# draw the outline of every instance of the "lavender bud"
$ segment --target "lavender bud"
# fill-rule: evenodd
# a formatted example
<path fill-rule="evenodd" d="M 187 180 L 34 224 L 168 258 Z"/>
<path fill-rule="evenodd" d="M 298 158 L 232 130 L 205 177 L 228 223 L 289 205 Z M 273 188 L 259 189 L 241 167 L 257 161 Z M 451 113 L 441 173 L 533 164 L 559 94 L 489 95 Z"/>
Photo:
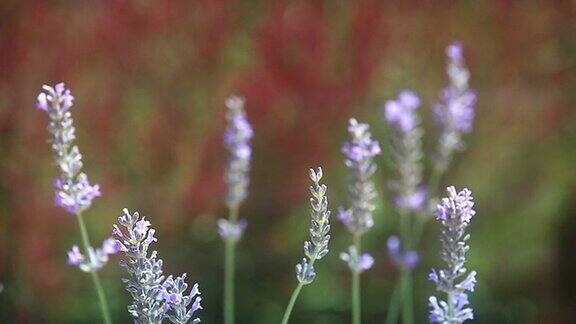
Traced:
<path fill-rule="evenodd" d="M 90 185 L 87 175 L 81 172 L 83 165 L 82 160 L 82 156 L 77 146 L 73 145 L 75 137 L 75 130 L 71 113 L 69 111 L 73 104 L 74 98 L 69 90 L 65 88 L 64 83 L 60 83 L 52 87 L 44 85 L 43 90 L 37 97 L 37 107 L 42 110 L 48 113 L 50 120 L 48 129 L 51 134 L 50 142 L 53 151 L 56 164 L 60 170 L 60 177 L 55 180 L 56 193 L 54 198 L 55 204 L 63 208 L 70 213 L 79 213 L 90 207 L 93 199 L 101 195 L 99 185 Z"/>
<path fill-rule="evenodd" d="M 311 214 L 310 241 L 304 242 L 304 251 L 310 262 L 304 257 L 302 262 L 296 265 L 296 269 L 297 279 L 304 284 L 308 284 L 312 282 L 316 275 L 313 265 L 316 260 L 321 259 L 329 252 L 328 245 L 330 238 L 329 232 L 330 228 L 329 222 L 330 212 L 328 209 L 328 201 L 326 195 L 327 187 L 320 183 L 323 173 L 320 167 L 315 171 L 311 168 L 309 174 L 313 184 L 310 188 L 311 198 L 310 200 Z"/>
<path fill-rule="evenodd" d="M 462 149 L 464 145 L 462 138 L 463 134 L 471 132 L 475 115 L 476 93 L 469 88 L 469 83 L 470 73 L 466 66 L 464 61 L 462 44 L 459 42 L 455 42 L 447 47 L 446 52 L 448 62 L 446 71 L 449 79 L 449 84 L 441 91 L 438 102 L 434 105 L 433 110 L 435 118 L 441 129 L 439 144 L 438 154 L 435 167 L 443 172 L 447 167 L 455 150 Z"/>
<path fill-rule="evenodd" d="M 465 189 L 457 193 L 454 187 L 448 187 L 447 191 L 448 197 L 443 199 L 437 209 L 436 217 L 442 224 L 443 228 L 441 234 L 442 249 L 441 256 L 448 268 L 438 270 L 432 269 L 429 279 L 437 284 L 437 290 L 447 293 L 447 301 L 439 301 L 434 295 L 428 299 L 431 309 L 429 318 L 432 323 L 461 323 L 469 319 L 473 319 L 473 310 L 468 307 L 468 291 L 474 291 L 476 282 L 476 271 L 471 271 L 466 275 L 467 271 L 465 267 L 466 253 L 470 248 L 466 243 L 470 236 L 465 231 L 475 213 L 473 199 L 470 191 Z"/>

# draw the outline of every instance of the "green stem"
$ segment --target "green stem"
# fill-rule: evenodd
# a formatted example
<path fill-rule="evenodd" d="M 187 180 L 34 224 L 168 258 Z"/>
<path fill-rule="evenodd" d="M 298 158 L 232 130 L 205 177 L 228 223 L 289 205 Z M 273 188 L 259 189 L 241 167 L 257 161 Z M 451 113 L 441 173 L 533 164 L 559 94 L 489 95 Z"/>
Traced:
<path fill-rule="evenodd" d="M 352 322 L 354 324 L 361 324 L 361 298 L 360 275 L 360 271 L 356 270 L 357 271 L 352 271 Z M 354 245 L 358 254 L 361 254 L 361 235 L 354 235 Z"/>
<path fill-rule="evenodd" d="M 385 322 L 385 324 L 395 324 L 399 321 L 398 320 L 400 313 L 401 298 L 400 289 L 400 284 L 401 283 L 397 282 L 394 287 L 390 301 Z"/>
<path fill-rule="evenodd" d="M 234 299 L 235 295 L 235 253 L 236 243 L 230 239 L 225 239 L 224 264 L 224 298 L 223 302 L 224 316 L 224 324 L 234 324 L 235 320 L 234 317 L 235 313 L 234 309 L 235 305 Z M 232 223 L 236 223 L 238 216 L 238 207 L 231 207 L 229 210 L 229 221 Z"/>
<path fill-rule="evenodd" d="M 402 270 L 401 276 L 402 298 L 402 316 L 404 324 L 414 324 L 413 305 L 412 277 L 412 271 L 406 268 Z"/>
<path fill-rule="evenodd" d="M 401 272 L 400 284 L 402 307 L 402 315 L 403 323 L 409 324 L 413 324 L 413 305 L 412 276 L 411 269 L 403 268 Z M 411 214 L 404 209 L 400 209 L 400 230 L 403 243 L 406 249 L 410 249 L 412 247 L 411 222 L 410 220 Z"/>
<path fill-rule="evenodd" d="M 292 310 L 299 294 L 304 285 L 303 283 L 299 283 L 298 285 L 293 292 L 282 319 L 282 324 L 287 324 L 291 315 Z"/>
<path fill-rule="evenodd" d="M 111 324 L 112 322 L 111 317 L 109 312 L 107 300 L 103 289 L 100 280 L 99 276 L 97 271 L 90 271 L 93 283 L 97 293 L 102 314 L 104 322 L 107 324 Z M 82 240 L 83 246 L 86 254 L 92 262 L 92 255 L 89 251 L 91 246 L 90 241 L 82 215 L 82 212 L 76 213 Z"/>

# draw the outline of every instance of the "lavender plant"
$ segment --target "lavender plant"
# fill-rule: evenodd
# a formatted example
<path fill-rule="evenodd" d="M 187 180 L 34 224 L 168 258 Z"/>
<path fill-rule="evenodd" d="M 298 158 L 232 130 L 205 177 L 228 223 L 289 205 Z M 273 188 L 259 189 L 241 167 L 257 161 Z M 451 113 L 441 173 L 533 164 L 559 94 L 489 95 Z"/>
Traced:
<path fill-rule="evenodd" d="M 123 280 L 127 290 L 133 298 L 132 304 L 128 306 L 128 312 L 134 319 L 135 323 L 161 323 L 167 319 L 171 322 L 179 324 L 190 323 L 199 323 L 200 319 L 194 318 L 195 312 L 202 310 L 200 292 L 196 283 L 187 293 L 188 285 L 185 281 L 186 274 L 175 278 L 171 276 L 165 277 L 163 273 L 163 261 L 158 258 L 156 251 L 149 251 L 150 245 L 158 240 L 155 236 L 155 229 L 151 228 L 151 223 L 136 212 L 132 214 L 125 208 L 122 215 L 118 219 L 118 225 L 113 225 L 113 234 L 117 238 L 115 242 L 117 249 L 123 252 L 125 257 L 119 264 L 128 272 L 129 277 Z"/>
<path fill-rule="evenodd" d="M 448 267 L 438 270 L 433 269 L 429 276 L 430 280 L 436 283 L 438 290 L 447 294 L 446 300 L 439 301 L 434 295 L 429 298 L 429 304 L 431 308 L 429 319 L 431 323 L 457 324 L 473 318 L 473 310 L 469 307 L 468 292 L 474 292 L 476 281 L 476 271 L 468 271 L 465 266 L 466 254 L 469 249 L 467 241 L 470 237 L 466 230 L 475 214 L 472 192 L 466 188 L 457 193 L 455 187 L 447 187 L 447 197 L 443 198 L 436 211 L 436 219 L 440 221 L 443 227 L 440 237 L 442 244 L 441 257 Z"/>
<path fill-rule="evenodd" d="M 250 140 L 253 135 L 253 130 L 246 117 L 243 98 L 232 96 L 226 100 L 225 104 L 228 109 L 227 115 L 228 125 L 224 135 L 224 143 L 229 152 L 230 156 L 225 174 L 225 181 L 228 189 L 226 195 L 225 200 L 229 213 L 228 219 L 219 219 L 218 224 L 218 231 L 225 243 L 224 260 L 224 324 L 234 324 L 234 291 L 235 269 L 235 252 L 236 244 L 240 240 L 247 225 L 246 219 L 238 219 L 239 207 L 248 195 L 250 163 L 251 153 Z"/>
<path fill-rule="evenodd" d="M 310 200 L 311 210 L 311 215 L 310 240 L 304 243 L 304 250 L 305 256 L 301 262 L 296 265 L 296 276 L 299 283 L 294 291 L 288 304 L 283 317 L 282 324 L 287 324 L 289 320 L 293 307 L 300 292 L 303 287 L 313 282 L 316 276 L 314 265 L 315 261 L 321 259 L 329 252 L 328 245 L 330 238 L 329 232 L 330 230 L 329 220 L 330 212 L 328 209 L 328 200 L 326 194 L 327 187 L 319 181 L 324 176 L 320 167 L 315 171 L 310 168 L 309 175 L 314 184 L 309 188 L 312 196 Z"/>
<path fill-rule="evenodd" d="M 46 112 L 50 119 L 48 127 L 51 136 L 49 141 L 54 154 L 55 162 L 59 169 L 61 175 L 53 181 L 56 191 L 54 199 L 55 204 L 63 208 L 71 214 L 75 214 L 78 222 L 85 255 L 82 254 L 77 246 L 73 246 L 68 255 L 69 264 L 77 266 L 83 271 L 90 273 L 97 293 L 103 318 L 105 323 L 111 323 L 106 297 L 97 271 L 106 263 L 110 254 L 114 254 L 116 250 L 110 245 L 108 240 L 104 241 L 102 249 L 94 249 L 91 245 L 82 214 L 91 206 L 93 199 L 101 195 L 99 185 L 91 185 L 86 174 L 82 172 L 83 162 L 78 146 L 74 145 L 75 135 L 75 128 L 70 110 L 73 106 L 74 98 L 69 90 L 65 87 L 64 83 L 58 83 L 53 87 L 46 85 L 42 86 L 43 91 L 37 96 L 37 108 Z"/>
<path fill-rule="evenodd" d="M 378 142 L 372 139 L 368 124 L 358 122 L 352 118 L 349 122 L 348 130 L 351 139 L 341 148 L 346 157 L 345 163 L 351 172 L 351 180 L 348 188 L 349 194 L 349 209 L 340 208 L 338 217 L 345 225 L 352 235 L 353 243 L 346 252 L 341 254 L 341 259 L 347 263 L 352 273 L 352 320 L 353 324 L 360 324 L 361 318 L 360 274 L 372 267 L 374 261 L 371 255 L 361 252 L 361 238 L 373 225 L 373 212 L 375 208 L 374 201 L 377 195 L 372 177 L 377 168 L 373 160 L 375 156 L 382 152 Z"/>
<path fill-rule="evenodd" d="M 401 92 L 397 99 L 386 102 L 384 112 L 387 121 L 392 127 L 392 145 L 395 151 L 394 159 L 400 177 L 392 186 L 397 193 L 395 204 L 399 211 L 401 240 L 408 251 L 415 251 L 418 246 L 425 223 L 432 212 L 429 206 L 433 205 L 437 188 L 452 159 L 454 152 L 464 148 L 463 134 L 471 132 L 475 114 L 474 109 L 476 98 L 475 92 L 468 87 L 470 74 L 464 62 L 462 44 L 455 41 L 445 49 L 448 61 L 447 70 L 449 83 L 441 92 L 438 100 L 432 107 L 435 119 L 441 130 L 430 176 L 426 185 L 422 184 L 423 160 L 422 140 L 423 132 L 417 111 L 421 101 L 413 92 L 406 90 Z M 413 323 L 412 298 L 412 267 L 401 267 L 400 288 L 402 294 L 393 293 L 386 323 L 396 323 L 398 314 L 397 306 L 402 304 L 402 316 L 405 323 Z M 389 251 L 394 260 L 393 251 Z"/>
<path fill-rule="evenodd" d="M 446 71 L 449 79 L 449 84 L 441 91 L 438 102 L 434 103 L 433 110 L 437 122 L 441 128 L 441 134 L 439 140 L 438 150 L 434 166 L 434 172 L 441 174 L 446 171 L 452 158 L 454 151 L 461 149 L 465 146 L 462 139 L 463 134 L 469 133 L 472 131 L 475 114 L 476 92 L 469 88 L 469 83 L 470 73 L 465 64 L 463 53 L 463 45 L 459 42 L 455 42 L 446 47 L 446 53 L 448 62 Z"/>
<path fill-rule="evenodd" d="M 421 185 L 423 168 L 422 161 L 423 154 L 422 149 L 422 139 L 423 131 L 420 125 L 420 118 L 417 112 L 420 105 L 420 99 L 415 93 L 409 90 L 403 90 L 395 100 L 389 100 L 385 103 L 384 112 L 387 122 L 393 127 L 392 138 L 394 153 L 393 158 L 400 178 L 391 184 L 397 193 L 395 204 L 400 213 L 400 231 L 402 240 L 407 248 L 412 248 L 411 240 L 412 214 L 424 208 L 426 201 L 427 190 Z M 407 254 L 414 263 L 409 266 L 403 265 L 399 262 L 394 262 L 401 267 L 401 283 L 402 313 L 404 321 L 408 323 L 413 323 L 412 280 L 411 271 L 416 265 L 418 259 L 416 251 L 410 250 Z M 393 237 L 388 240 L 388 247 L 392 260 L 398 261 L 402 252 L 398 251 L 401 245 L 399 238 Z M 397 312 L 395 308 L 398 303 L 394 303 L 388 312 L 389 322 L 394 322 Z"/>

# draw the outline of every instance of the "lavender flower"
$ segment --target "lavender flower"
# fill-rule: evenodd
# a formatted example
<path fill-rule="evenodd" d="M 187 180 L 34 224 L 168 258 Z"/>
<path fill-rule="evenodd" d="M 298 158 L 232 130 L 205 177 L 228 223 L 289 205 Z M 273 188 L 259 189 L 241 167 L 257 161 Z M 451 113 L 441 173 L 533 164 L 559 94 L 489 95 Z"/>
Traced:
<path fill-rule="evenodd" d="M 316 172 L 310 168 L 310 177 L 314 184 L 309 188 L 312 196 L 310 200 L 311 210 L 311 215 L 310 240 L 304 243 L 304 252 L 309 261 L 304 257 L 302 262 L 296 265 L 296 272 L 299 282 L 303 284 L 308 284 L 312 282 L 316 275 L 313 265 L 315 261 L 321 259 L 329 252 L 328 245 L 330 238 L 329 232 L 330 230 L 329 220 L 330 212 L 328 209 L 328 201 L 326 195 L 327 187 L 319 182 L 323 176 L 322 169 L 319 167 Z"/>
<path fill-rule="evenodd" d="M 360 254 L 357 247 L 352 244 L 349 248 L 348 252 L 342 252 L 340 255 L 341 260 L 347 263 L 350 269 L 354 272 L 361 273 L 368 270 L 372 267 L 374 263 L 374 259 L 370 254 L 366 253 Z"/>
<path fill-rule="evenodd" d="M 351 170 L 352 175 L 349 187 L 349 202 L 350 206 L 347 210 L 340 207 L 338 217 L 353 235 L 354 241 L 354 245 L 349 247 L 348 252 L 344 252 L 340 254 L 340 258 L 347 263 L 350 269 L 355 273 L 360 273 L 370 268 L 373 263 L 373 258 L 368 254 L 361 254 L 359 250 L 359 244 L 361 236 L 373 226 L 373 212 L 375 208 L 374 201 L 376 197 L 376 193 L 375 186 L 371 178 L 377 168 L 373 160 L 375 156 L 381 153 L 381 149 L 379 143 L 371 138 L 368 124 L 358 122 L 352 118 L 349 122 L 348 130 L 351 137 L 350 141 L 346 142 L 342 148 L 342 152 L 346 155 L 345 165 Z"/>
<path fill-rule="evenodd" d="M 237 209 L 247 196 L 248 190 L 251 152 L 250 141 L 253 135 L 253 131 L 251 126 L 247 119 L 244 109 L 244 98 L 233 96 L 226 100 L 226 105 L 228 109 L 227 115 L 228 125 L 224 135 L 224 142 L 230 153 L 230 159 L 225 175 L 225 179 L 228 189 L 226 196 L 226 203 L 230 209 Z"/>
<path fill-rule="evenodd" d="M 463 54 L 463 48 L 461 42 L 455 42 L 446 47 L 446 54 L 448 59 L 447 72 L 449 80 L 449 85 L 442 90 L 439 97 L 439 101 L 433 107 L 435 118 L 442 130 L 439 142 L 439 150 L 435 167 L 443 172 L 447 167 L 451 159 L 453 151 L 463 148 L 463 144 L 462 135 L 472 131 L 475 114 L 476 93 L 469 88 L 469 83 L 470 73 L 465 64 Z"/>
<path fill-rule="evenodd" d="M 68 253 L 68 265 L 76 266 L 81 270 L 85 272 L 91 272 L 96 271 L 103 267 L 109 261 L 109 256 L 118 253 L 120 247 L 118 246 L 113 238 L 109 238 L 104 240 L 101 248 L 97 249 L 90 247 L 88 249 L 89 258 L 87 258 L 81 253 L 78 246 L 74 245 Z"/>
<path fill-rule="evenodd" d="M 348 130 L 352 139 L 344 144 L 342 151 L 346 156 L 345 164 L 352 171 L 352 178 L 349 187 L 349 197 L 350 209 L 340 209 L 338 217 L 347 227 L 350 232 L 355 235 L 361 235 L 373 226 L 373 220 L 372 213 L 375 208 L 374 201 L 376 194 L 375 186 L 371 178 L 377 168 L 373 160 L 375 156 L 382 153 L 378 142 L 372 139 L 368 124 L 357 122 L 354 118 L 350 119 Z"/>
<path fill-rule="evenodd" d="M 419 259 L 418 253 L 413 250 L 409 250 L 403 253 L 400 239 L 396 236 L 390 236 L 387 241 L 387 246 L 389 254 L 393 262 L 398 266 L 403 268 L 414 269 L 418 263 Z"/>
<path fill-rule="evenodd" d="M 394 127 L 393 137 L 393 142 L 395 150 L 394 158 L 399 174 L 400 179 L 393 183 L 393 187 L 398 193 L 395 202 L 398 207 L 405 210 L 418 211 L 425 207 L 427 192 L 426 188 L 420 187 L 423 167 L 421 161 L 423 156 L 422 149 L 422 139 L 423 131 L 420 126 L 420 119 L 417 113 L 420 103 L 419 97 L 413 92 L 409 90 L 403 90 L 398 96 L 397 100 L 389 100 L 385 103 L 384 114 L 389 124 Z"/>
<path fill-rule="evenodd" d="M 218 231 L 219 235 L 223 238 L 231 241 L 235 243 L 239 241 L 242 236 L 245 229 L 247 225 L 247 222 L 244 218 L 236 222 L 235 223 L 226 219 L 218 219 Z"/>
<path fill-rule="evenodd" d="M 116 224 L 113 228 L 113 234 L 117 237 L 116 244 L 118 249 L 124 252 L 126 258 L 119 263 L 129 273 L 129 278 L 123 279 L 127 290 L 132 295 L 133 301 L 128 307 L 128 311 L 137 323 L 161 323 L 165 318 L 174 323 L 189 323 L 195 312 L 201 309 L 198 286 L 196 283 L 189 293 L 185 294 L 188 286 L 185 282 L 185 274 L 175 279 L 171 276 L 165 279 L 162 268 L 163 261 L 157 258 L 157 251 L 149 252 L 150 245 L 158 240 L 154 237 L 155 231 L 148 221 L 137 212 L 130 214 L 128 210 L 124 208 L 123 215 L 119 217 L 118 222 L 125 229 L 123 230 Z M 194 318 L 191 323 L 199 323 L 200 319 Z"/>
<path fill-rule="evenodd" d="M 75 137 L 75 130 L 71 113 L 69 111 L 73 104 L 74 98 L 69 90 L 65 88 L 64 83 L 60 83 L 52 87 L 45 85 L 43 87 L 44 92 L 40 93 L 37 98 L 37 106 L 39 109 L 47 112 L 50 118 L 48 129 L 52 136 L 50 140 L 56 163 L 60 170 L 60 177 L 53 182 L 56 189 L 55 200 L 56 205 L 60 206 L 70 213 L 80 213 L 90 207 L 93 199 L 101 195 L 99 185 L 90 185 L 87 175 L 82 172 L 83 163 L 79 148 L 73 144 Z"/>
<path fill-rule="evenodd" d="M 328 209 L 328 201 L 325 195 L 327 188 L 325 185 L 320 183 L 323 173 L 320 167 L 315 171 L 310 168 L 309 175 L 314 184 L 309 188 L 312 196 L 310 200 L 311 212 L 310 240 L 304 243 L 304 250 L 306 257 L 303 258 L 301 262 L 296 265 L 296 275 L 299 283 L 293 292 L 289 302 L 283 315 L 282 324 L 288 324 L 294 306 L 300 292 L 304 286 L 313 282 L 316 276 L 314 265 L 315 261 L 322 258 L 329 252 L 328 245 L 330 238 L 329 232 L 330 228 L 329 222 L 330 212 Z"/>
<path fill-rule="evenodd" d="M 457 193 L 455 187 L 448 187 L 447 191 L 448 197 L 442 199 L 441 204 L 437 206 L 436 219 L 442 223 L 443 227 L 441 234 L 442 249 L 441 256 L 447 265 L 446 269 L 437 270 L 433 269 L 429 276 L 430 280 L 436 283 L 437 290 L 447 293 L 447 301 L 439 301 L 434 295 L 428 299 L 431 308 L 429 320 L 434 323 L 461 323 L 469 319 L 473 319 L 473 310 L 466 306 L 469 304 L 467 291 L 474 291 L 476 280 L 476 271 L 468 272 L 465 267 L 466 253 L 470 248 L 466 243 L 470 236 L 465 231 L 475 213 L 472 194 L 467 188 Z"/>
<path fill-rule="evenodd" d="M 197 282 L 187 294 L 188 285 L 185 281 L 186 273 L 181 276 L 174 279 L 171 275 L 163 282 L 161 296 L 164 301 L 166 306 L 168 306 L 170 310 L 165 316 L 173 323 L 189 323 L 196 311 L 203 309 L 200 304 L 201 300 L 199 288 Z M 190 323 L 199 323 L 200 319 L 196 318 Z"/>

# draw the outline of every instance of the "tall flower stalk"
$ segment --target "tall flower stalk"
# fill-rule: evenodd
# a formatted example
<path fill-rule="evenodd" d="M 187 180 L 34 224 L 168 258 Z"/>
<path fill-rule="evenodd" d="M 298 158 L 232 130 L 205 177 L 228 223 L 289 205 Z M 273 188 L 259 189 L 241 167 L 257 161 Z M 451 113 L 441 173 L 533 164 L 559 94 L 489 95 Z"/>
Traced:
<path fill-rule="evenodd" d="M 56 191 L 54 199 L 55 204 L 63 208 L 69 213 L 75 215 L 78 222 L 84 254 L 80 250 L 77 246 L 73 246 L 68 255 L 68 263 L 78 267 L 83 271 L 90 273 L 98 298 L 104 322 L 111 323 L 107 300 L 97 271 L 107 262 L 109 255 L 116 252 L 110 240 L 105 241 L 101 249 L 93 249 L 83 217 L 83 212 L 91 206 L 93 199 L 101 195 L 99 185 L 91 185 L 86 174 L 82 172 L 83 162 L 78 146 L 74 145 L 75 135 L 75 128 L 70 110 L 73 106 L 74 98 L 69 90 L 65 88 L 64 83 L 59 83 L 53 87 L 46 85 L 42 86 L 43 91 L 37 96 L 37 108 L 46 112 L 50 119 L 48 129 L 51 135 L 50 142 L 54 155 L 55 162 L 60 171 L 60 176 L 54 180 Z"/>
<path fill-rule="evenodd" d="M 381 149 L 379 143 L 371 138 L 368 124 L 358 122 L 354 119 L 350 119 L 348 130 L 351 139 L 343 145 L 342 150 L 346 157 L 345 164 L 350 170 L 351 177 L 348 189 L 349 197 L 349 209 L 340 208 L 338 216 L 350 232 L 352 236 L 352 243 L 349 247 L 348 252 L 341 253 L 341 259 L 347 263 L 352 274 L 352 323 L 357 324 L 361 323 L 361 299 L 360 274 L 372 267 L 374 261 L 371 255 L 367 253 L 361 254 L 361 238 L 373 225 L 373 212 L 375 208 L 374 201 L 377 195 L 372 177 L 377 168 L 373 160 L 375 156 L 381 153 Z"/>
<path fill-rule="evenodd" d="M 400 214 L 400 236 L 407 253 L 417 250 L 426 221 L 430 218 L 432 201 L 436 201 L 436 194 L 442 177 L 447 170 L 455 152 L 464 148 L 463 136 L 472 131 L 475 114 L 476 93 L 469 86 L 470 73 L 464 61 L 462 43 L 455 42 L 446 47 L 448 84 L 440 93 L 439 98 L 432 108 L 435 119 L 440 129 L 440 134 L 429 177 L 425 186 L 422 182 L 423 160 L 422 141 L 423 130 L 420 125 L 420 118 L 417 112 L 421 100 L 411 91 L 402 91 L 397 99 L 386 102 L 384 113 L 388 122 L 393 128 L 392 145 L 395 150 L 394 160 L 400 177 L 393 185 L 397 193 L 395 202 Z M 396 323 L 399 315 L 398 307 L 402 307 L 402 316 L 405 323 L 413 323 L 412 298 L 412 269 L 416 264 L 411 267 L 401 266 L 401 274 L 400 281 L 391 299 L 386 323 Z M 394 251 L 389 251 L 394 262 Z"/>
<path fill-rule="evenodd" d="M 296 276 L 299 282 L 293 293 L 287 306 L 282 320 L 282 324 L 287 324 L 293 309 L 295 303 L 303 287 L 313 282 L 316 276 L 314 265 L 315 261 L 321 259 L 329 252 L 328 245 L 330 238 L 329 232 L 330 230 L 329 220 L 330 212 L 328 209 L 328 200 L 326 194 L 327 187 L 320 182 L 323 176 L 322 169 L 319 167 L 316 172 L 310 168 L 309 175 L 314 184 L 309 188 L 312 196 L 310 200 L 311 210 L 311 215 L 310 240 L 304 243 L 304 248 L 305 256 L 301 262 L 296 265 Z"/>
<path fill-rule="evenodd" d="M 388 123 L 393 127 L 392 138 L 394 152 L 393 157 L 399 177 L 393 184 L 393 188 L 397 193 L 395 204 L 399 211 L 400 217 L 400 228 L 401 240 L 394 236 L 388 240 L 388 248 L 392 259 L 401 271 L 400 287 L 401 295 L 396 294 L 402 301 L 402 317 L 404 322 L 409 324 L 414 322 L 413 313 L 412 270 L 416 265 L 418 259 L 416 251 L 410 250 L 404 255 L 400 248 L 403 242 L 406 249 L 412 249 L 412 218 L 414 213 L 424 208 L 426 201 L 427 190 L 421 186 L 423 166 L 422 137 L 423 131 L 420 125 L 420 118 L 417 111 L 420 106 L 420 99 L 415 93 L 409 90 L 403 90 L 396 99 L 387 101 L 383 110 Z M 397 308 L 400 303 L 393 301 L 388 315 L 389 322 L 395 322 L 398 312 Z M 412 262 L 403 262 L 408 255 Z"/>
<path fill-rule="evenodd" d="M 243 219 L 238 219 L 239 209 L 248 194 L 249 177 L 251 153 L 250 141 L 253 135 L 253 130 L 246 117 L 243 98 L 232 96 L 226 100 L 225 104 L 228 110 L 226 116 L 228 123 L 224 136 L 224 143 L 229 152 L 230 156 L 224 177 L 227 187 L 225 202 L 229 212 L 229 218 L 218 220 L 218 231 L 225 243 L 224 258 L 224 294 L 223 298 L 224 324 L 233 324 L 235 311 L 234 293 L 235 283 L 235 251 L 237 243 L 241 238 L 248 222 Z"/>
<path fill-rule="evenodd" d="M 446 72 L 450 83 L 442 90 L 439 96 L 439 100 L 434 104 L 433 109 L 435 119 L 441 130 L 433 171 L 440 177 L 447 169 L 452 159 L 453 153 L 464 148 L 464 143 L 461 136 L 472 131 L 475 114 L 476 92 L 469 87 L 470 73 L 464 61 L 463 48 L 461 42 L 455 42 L 446 47 L 447 65 Z"/>
<path fill-rule="evenodd" d="M 429 304 L 431 308 L 429 319 L 431 323 L 457 324 L 473 318 L 473 310 L 469 307 L 468 292 L 474 292 L 476 281 L 476 271 L 468 271 L 465 266 L 466 254 L 469 249 L 467 242 L 470 237 L 466 230 L 475 213 L 472 193 L 467 189 L 457 192 L 454 187 L 447 187 L 447 197 L 443 198 L 436 211 L 436 218 L 443 226 L 440 237 L 442 244 L 441 258 L 446 264 L 446 268 L 438 270 L 433 269 L 429 276 L 430 280 L 436 283 L 437 290 L 446 293 L 446 300 L 439 301 L 435 296 L 429 297 Z"/>
<path fill-rule="evenodd" d="M 127 291 L 131 294 L 133 301 L 128 307 L 128 312 L 133 318 L 135 323 L 142 324 L 152 324 L 161 323 L 166 319 L 175 324 L 199 323 L 200 319 L 194 317 L 195 313 L 202 308 L 199 288 L 196 282 L 189 291 L 186 281 L 186 274 L 174 278 L 171 274 L 166 278 L 163 272 L 163 261 L 158 258 L 156 251 L 150 251 L 151 244 L 158 241 L 150 222 L 136 212 L 131 213 L 125 208 L 122 215 L 118 219 L 118 224 L 113 225 L 113 233 L 116 238 L 115 242 L 117 249 L 123 252 L 125 258 L 119 263 L 129 274 L 128 278 L 123 279 Z"/>

